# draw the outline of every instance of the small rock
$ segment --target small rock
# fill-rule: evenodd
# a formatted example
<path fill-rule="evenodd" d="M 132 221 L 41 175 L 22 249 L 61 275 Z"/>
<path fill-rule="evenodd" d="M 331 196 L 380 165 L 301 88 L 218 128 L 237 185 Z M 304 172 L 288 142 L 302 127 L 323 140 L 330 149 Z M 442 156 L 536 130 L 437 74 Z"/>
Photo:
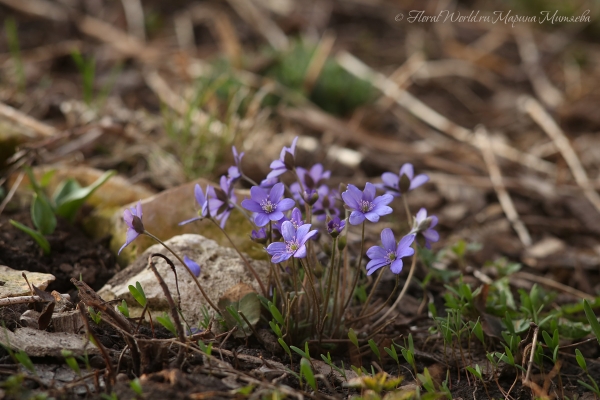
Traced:
<path fill-rule="evenodd" d="M 139 306 L 129 292 L 128 286 L 140 282 L 148 300 L 149 308 L 153 315 L 160 315 L 169 308 L 163 292 L 151 270 L 147 268 L 149 254 L 160 253 L 170 258 L 176 267 L 183 316 L 191 326 L 195 326 L 203 317 L 202 311 L 203 305 L 212 313 L 213 311 L 207 303 L 189 274 L 179 262 L 162 245 L 154 245 L 147 249 L 133 264 L 116 274 L 98 293 L 106 301 L 118 298 L 126 300 L 130 309 L 130 315 L 135 316 L 141 314 L 141 309 L 135 310 Z M 239 283 L 247 283 L 260 293 L 260 287 L 235 250 L 220 246 L 214 241 L 196 234 L 186 234 L 171 238 L 165 243 L 181 257 L 186 255 L 201 266 L 201 274 L 198 278 L 209 298 L 215 305 L 226 291 Z M 162 258 L 154 258 L 155 266 L 168 287 L 172 297 L 177 303 L 178 297 L 174 273 Z M 269 268 L 265 261 L 252 260 L 246 256 L 261 279 L 266 285 Z"/>
<path fill-rule="evenodd" d="M 85 354 L 99 354 L 98 349 L 90 342 L 85 340 L 83 336 L 75 334 L 62 333 L 54 333 L 28 328 L 17 328 L 14 333 L 6 329 L 0 336 L 0 344 L 15 350 L 21 350 L 33 357 L 62 357 L 61 352 L 63 349 L 72 351 L 74 356 L 81 356 Z"/>
<path fill-rule="evenodd" d="M 0 298 L 14 297 L 19 296 L 26 296 L 31 294 L 30 290 L 25 280 L 22 275 L 25 272 L 30 283 L 42 290 L 46 289 L 49 283 L 53 282 L 55 279 L 54 275 L 49 274 L 16 270 L 4 265 L 0 265 Z"/>

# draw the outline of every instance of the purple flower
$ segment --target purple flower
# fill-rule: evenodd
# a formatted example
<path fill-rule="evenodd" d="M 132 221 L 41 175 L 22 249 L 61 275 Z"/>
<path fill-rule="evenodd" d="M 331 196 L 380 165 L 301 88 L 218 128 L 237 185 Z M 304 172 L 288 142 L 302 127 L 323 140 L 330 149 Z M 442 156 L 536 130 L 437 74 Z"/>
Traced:
<path fill-rule="evenodd" d="M 372 246 L 367 252 L 367 256 L 371 259 L 366 266 L 368 276 L 377 270 L 382 267 L 389 265 L 392 272 L 398 275 L 402 270 L 403 264 L 402 257 L 410 256 L 414 254 L 414 249 L 410 247 L 415 238 L 415 235 L 411 234 L 404 236 L 396 246 L 394 235 L 391 229 L 387 228 L 381 232 L 381 241 L 384 246 Z"/>
<path fill-rule="evenodd" d="M 292 199 L 283 198 L 284 186 L 282 183 L 276 183 L 270 191 L 270 192 L 257 186 L 251 187 L 251 198 L 243 200 L 241 204 L 244 208 L 254 213 L 254 223 L 259 227 L 265 226 L 270 221 L 277 221 L 284 217 L 283 212 L 292 208 L 295 203 Z"/>
<path fill-rule="evenodd" d="M 243 157 L 245 153 L 243 152 L 242 152 L 238 154 L 238 152 L 235 146 L 232 146 L 232 151 L 234 158 L 235 165 L 240 171 L 241 169 L 241 162 Z"/>
<path fill-rule="evenodd" d="M 346 205 L 352 212 L 349 219 L 350 224 L 357 225 L 363 222 L 365 218 L 372 222 L 378 222 L 380 217 L 392 213 L 392 208 L 387 205 L 393 200 L 393 196 L 389 194 L 385 194 L 381 196 L 375 197 L 376 187 L 368 181 L 365 186 L 364 192 L 359 190 L 356 186 L 349 184 L 347 190 L 341 194 Z"/>
<path fill-rule="evenodd" d="M 292 170 L 295 166 L 295 150 L 298 137 L 296 137 L 293 141 L 290 148 L 284 147 L 281 151 L 279 159 L 274 161 L 269 165 L 272 170 L 267 176 L 267 180 L 268 179 L 280 176 L 288 170 Z"/>
<path fill-rule="evenodd" d="M 272 263 L 279 263 L 288 259 L 293 256 L 297 258 L 304 258 L 306 255 L 306 241 L 316 234 L 316 230 L 310 230 L 312 224 L 304 224 L 296 229 L 291 221 L 284 221 L 282 225 L 282 233 L 284 242 L 276 242 L 269 245 L 266 250 L 272 257 Z"/>
<path fill-rule="evenodd" d="M 322 185 L 325 180 L 330 178 L 331 171 L 323 171 L 323 167 L 321 163 L 317 163 L 308 171 L 301 167 L 297 167 L 296 170 L 300 182 L 295 182 L 290 186 L 290 190 L 295 194 L 301 194 L 303 186 L 304 191 L 308 191 L 312 189 L 316 189 Z"/>
<path fill-rule="evenodd" d="M 279 182 L 279 179 L 276 177 L 272 178 L 269 178 L 262 180 L 260 184 L 258 185 L 262 188 L 266 189 L 270 189 L 276 184 Z"/>
<path fill-rule="evenodd" d="M 251 240 L 257 243 L 264 244 L 267 242 L 267 237 L 266 230 L 264 227 L 257 230 L 252 230 L 251 235 Z"/>
<path fill-rule="evenodd" d="M 230 184 L 235 182 L 241 178 L 241 173 L 238 167 L 236 166 L 232 166 L 228 168 L 227 178 L 230 183 Z"/>
<path fill-rule="evenodd" d="M 327 222 L 327 226 L 328 232 L 333 238 L 335 238 L 340 235 L 344 228 L 345 228 L 346 222 L 345 220 L 340 220 L 340 218 L 336 216 L 331 219 L 331 220 Z"/>
<path fill-rule="evenodd" d="M 405 193 L 418 187 L 429 181 L 429 177 L 424 174 L 420 174 L 414 177 L 414 170 L 413 165 L 409 163 L 405 163 L 401 168 L 398 175 L 386 171 L 382 176 L 383 184 L 377 184 L 378 188 L 386 190 L 386 193 L 398 198 L 403 193 Z"/>
<path fill-rule="evenodd" d="M 232 183 L 224 174 L 220 179 L 220 188 L 214 188 L 210 187 L 207 189 L 208 205 L 210 216 L 214 216 L 216 220 L 220 221 L 220 227 L 224 228 L 226 222 L 237 200 L 237 199 L 233 190 Z"/>
<path fill-rule="evenodd" d="M 124 245 L 119 250 L 118 254 L 127 246 L 141 234 L 143 234 L 145 231 L 142 221 L 142 212 L 141 201 L 138 202 L 135 208 L 133 207 L 130 209 L 125 209 L 123 215 L 123 221 L 127 224 L 128 228 L 126 234 L 126 241 Z"/>
<path fill-rule="evenodd" d="M 188 269 L 197 277 L 200 275 L 201 269 L 200 265 L 196 263 L 196 262 L 184 255 L 183 259 Z"/>
<path fill-rule="evenodd" d="M 433 229 L 438 223 L 438 218 L 434 216 L 427 217 L 427 211 L 425 208 L 421 208 L 415 217 L 413 228 L 410 233 L 418 235 L 423 237 L 425 241 L 425 247 L 429 249 L 431 248 L 431 243 L 439 241 L 439 233 Z"/>
<path fill-rule="evenodd" d="M 183 221 L 179 223 L 180 226 L 199 220 L 207 216 L 208 212 L 208 200 L 198 183 L 196 184 L 194 190 L 195 198 L 200 207 L 199 216 Z M 211 190 L 211 186 L 207 186 L 207 195 Z"/>
<path fill-rule="evenodd" d="M 313 214 L 316 216 L 317 220 L 325 220 L 327 215 L 334 216 L 339 216 L 340 210 L 336 206 L 336 202 L 339 198 L 339 194 L 337 190 L 332 190 L 330 191 L 328 187 L 323 185 L 318 189 L 319 197 L 313 207 Z"/>

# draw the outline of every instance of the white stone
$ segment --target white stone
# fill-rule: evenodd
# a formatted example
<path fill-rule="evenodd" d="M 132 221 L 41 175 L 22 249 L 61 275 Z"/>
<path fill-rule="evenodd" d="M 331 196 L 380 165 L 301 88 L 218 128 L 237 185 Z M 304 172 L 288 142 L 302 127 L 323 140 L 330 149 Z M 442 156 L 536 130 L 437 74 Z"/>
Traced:
<path fill-rule="evenodd" d="M 153 316 L 159 316 L 169 308 L 166 298 L 152 271 L 148 267 L 148 256 L 153 253 L 160 253 L 168 257 L 175 264 L 181 297 L 181 308 L 186 321 L 193 327 L 203 318 L 202 310 L 204 305 L 212 316 L 213 312 L 200 292 L 190 275 L 176 258 L 161 245 L 157 244 L 150 247 L 129 266 L 115 275 L 98 293 L 106 301 L 117 298 L 124 299 L 128 304 L 131 316 L 139 315 L 140 311 L 133 308 L 139 307 L 128 289 L 129 285 L 135 286 L 136 282 L 140 282 L 148 300 L 149 308 Z M 165 243 L 183 259 L 184 254 L 201 266 L 201 273 L 198 279 L 212 302 L 216 305 L 220 297 L 230 288 L 241 282 L 249 284 L 260 294 L 260 287 L 235 250 L 227 247 L 220 246 L 214 241 L 197 234 L 184 234 L 170 239 Z M 178 301 L 175 277 L 170 267 L 161 257 L 153 258 L 156 268 L 167 285 L 174 300 Z M 266 286 L 269 265 L 264 261 L 252 260 L 246 256 Z"/>
<path fill-rule="evenodd" d="M 30 283 L 42 290 L 45 290 L 49 283 L 53 282 L 56 278 L 50 274 L 17 270 L 11 268 L 0 264 L 0 298 L 14 297 L 21 296 L 26 296 L 31 294 L 29 287 L 21 274 L 25 273 Z"/>

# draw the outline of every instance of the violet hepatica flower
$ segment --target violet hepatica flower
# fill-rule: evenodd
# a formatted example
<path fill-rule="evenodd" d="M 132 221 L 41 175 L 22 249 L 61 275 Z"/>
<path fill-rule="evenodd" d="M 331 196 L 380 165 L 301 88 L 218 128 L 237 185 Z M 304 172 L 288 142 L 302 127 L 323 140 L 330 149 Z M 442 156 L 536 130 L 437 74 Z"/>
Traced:
<path fill-rule="evenodd" d="M 200 220 L 207 216 L 208 212 L 208 200 L 201 188 L 199 184 L 196 184 L 194 190 L 195 198 L 200 208 L 198 212 L 198 216 L 181 222 L 178 224 L 181 226 L 195 221 Z M 209 185 L 207 188 L 207 195 L 211 191 L 211 187 Z"/>
<path fill-rule="evenodd" d="M 226 222 L 237 200 L 232 185 L 232 181 L 223 175 L 220 179 L 220 188 L 215 189 L 211 187 L 207 189 L 208 207 L 210 215 L 215 217 L 216 220 L 220 221 L 220 227 L 224 228 Z"/>
<path fill-rule="evenodd" d="M 347 190 L 342 193 L 342 197 L 348 209 L 352 210 L 349 220 L 350 224 L 357 225 L 361 223 L 366 219 L 372 222 L 378 222 L 380 217 L 391 213 L 393 209 L 387 205 L 393 200 L 393 195 L 387 194 L 375 197 L 376 187 L 371 183 L 367 182 L 364 191 L 360 191 L 356 186 L 349 184 Z"/>
<path fill-rule="evenodd" d="M 425 242 L 425 247 L 429 249 L 431 248 L 431 243 L 439 241 L 439 233 L 433 229 L 438 223 L 438 218 L 435 216 L 427 216 L 427 211 L 425 208 L 421 208 L 417 214 L 416 214 L 411 234 L 415 234 L 423 237 Z"/>
<path fill-rule="evenodd" d="M 197 277 L 200 275 L 201 269 L 200 265 L 185 255 L 184 255 L 183 259 L 188 269 Z"/>
<path fill-rule="evenodd" d="M 272 178 L 268 178 L 264 179 L 260 182 L 259 186 L 264 189 L 270 189 L 276 184 L 279 182 L 279 179 L 276 177 Z"/>
<path fill-rule="evenodd" d="M 258 230 L 252 230 L 251 235 L 251 240 L 257 243 L 264 244 L 267 242 L 267 235 L 266 230 L 263 226 L 263 228 L 259 228 Z"/>
<path fill-rule="evenodd" d="M 292 170 L 295 166 L 295 150 L 298 137 L 293 140 L 291 147 L 284 147 L 281 151 L 279 159 L 274 161 L 269 165 L 272 170 L 267 176 L 267 180 L 268 179 L 280 176 L 288 170 Z"/>
<path fill-rule="evenodd" d="M 336 206 L 336 202 L 339 198 L 339 194 L 337 190 L 334 189 L 330 190 L 326 185 L 322 185 L 318 190 L 319 197 L 313 206 L 313 215 L 315 215 L 318 220 L 324 221 L 327 215 L 332 216 L 339 216 L 340 212 L 339 208 Z"/>
<path fill-rule="evenodd" d="M 398 198 L 403 193 L 405 193 L 418 187 L 429 181 L 429 177 L 424 174 L 420 174 L 414 177 L 414 169 L 413 165 L 409 163 L 405 163 L 401 168 L 398 175 L 390 172 L 385 172 L 382 176 L 382 183 L 378 184 L 378 188 L 386 190 L 386 193 Z"/>
<path fill-rule="evenodd" d="M 241 204 L 244 208 L 254 213 L 254 223 L 259 227 L 265 226 L 270 221 L 277 221 L 284 217 L 283 212 L 291 209 L 295 203 L 292 199 L 283 198 L 284 188 L 283 183 L 276 183 L 270 191 L 270 192 L 257 186 L 251 187 L 251 198 L 243 200 Z"/>
<path fill-rule="evenodd" d="M 367 256 L 371 259 L 366 266 L 367 271 L 367 275 L 370 275 L 382 267 L 389 265 L 392 272 L 398 274 L 402 271 L 403 265 L 402 257 L 410 256 L 414 254 L 414 249 L 410 247 L 416 236 L 412 234 L 404 236 L 396 246 L 394 234 L 391 229 L 387 228 L 381 232 L 381 241 L 383 246 L 372 246 L 367 252 Z"/>
<path fill-rule="evenodd" d="M 138 202 L 135 208 L 133 207 L 130 209 L 125 209 L 123 215 L 123 221 L 127 224 L 128 228 L 126 234 L 126 241 L 124 245 L 119 250 L 118 254 L 127 246 L 141 234 L 143 234 L 145 231 L 142 221 L 142 212 L 141 201 Z"/>
<path fill-rule="evenodd" d="M 304 224 L 296 229 L 291 221 L 283 221 L 282 228 L 283 242 L 274 242 L 269 245 L 266 250 L 272 257 L 271 261 L 274 263 L 279 263 L 285 261 L 291 257 L 302 258 L 306 257 L 306 248 L 305 243 L 318 232 L 315 230 L 310 230 L 312 224 Z"/>
<path fill-rule="evenodd" d="M 328 188 L 323 185 L 324 181 L 330 178 L 331 171 L 323 171 L 323 166 L 319 162 L 308 170 L 301 167 L 297 167 L 296 170 L 300 182 L 294 182 L 290 187 L 291 192 L 293 193 L 295 198 L 299 200 L 301 204 L 304 199 L 303 192 L 310 192 L 321 188 L 321 186 Z"/>
<path fill-rule="evenodd" d="M 327 229 L 329 234 L 334 238 L 338 237 L 341 233 L 345 227 L 347 221 L 343 220 L 339 220 L 341 219 L 337 216 L 334 216 L 331 220 L 327 222 Z"/>

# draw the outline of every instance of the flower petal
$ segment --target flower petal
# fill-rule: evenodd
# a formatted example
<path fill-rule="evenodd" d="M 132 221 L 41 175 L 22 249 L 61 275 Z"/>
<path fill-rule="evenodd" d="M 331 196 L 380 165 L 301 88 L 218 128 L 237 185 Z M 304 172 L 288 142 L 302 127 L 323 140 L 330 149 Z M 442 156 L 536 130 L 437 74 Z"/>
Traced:
<path fill-rule="evenodd" d="M 289 221 L 284 221 L 282 224 L 281 228 L 281 232 L 283 237 L 286 242 L 294 240 L 296 237 L 296 229 L 295 229 L 293 224 Z"/>
<path fill-rule="evenodd" d="M 255 201 L 251 199 L 244 199 L 241 203 L 242 207 L 252 212 L 260 213 L 264 212 L 261 206 Z"/>
<path fill-rule="evenodd" d="M 359 211 L 353 211 L 350 216 L 349 221 L 351 225 L 357 225 L 363 222 L 365 218 L 365 214 Z"/>
<path fill-rule="evenodd" d="M 403 267 L 403 263 L 402 259 L 396 259 L 396 260 L 392 262 L 390 266 L 390 270 L 395 274 L 399 274 L 402 271 Z"/>
<path fill-rule="evenodd" d="M 277 204 L 277 208 L 275 208 L 279 211 L 287 211 L 293 208 L 296 204 L 294 200 L 288 198 L 284 198 Z"/>
<path fill-rule="evenodd" d="M 196 217 L 183 221 L 178 224 L 180 226 L 186 225 L 187 224 L 198 220 L 202 220 L 203 217 L 197 216 L 199 217 Z"/>
<path fill-rule="evenodd" d="M 268 195 L 266 190 L 262 188 L 257 186 L 253 186 L 250 191 L 251 195 L 251 199 L 258 203 L 260 203 L 268 198 Z"/>
<path fill-rule="evenodd" d="M 367 182 L 365 186 L 363 198 L 365 200 L 371 201 L 375 198 L 376 190 L 376 186 L 369 182 Z"/>
<path fill-rule="evenodd" d="M 385 249 L 379 246 L 373 246 L 368 249 L 366 253 L 368 257 L 372 260 L 377 259 L 385 259 L 387 253 Z"/>
<path fill-rule="evenodd" d="M 126 240 L 125 244 L 121 247 L 118 253 L 118 254 L 128 245 L 139 236 L 139 232 L 138 234 L 133 228 L 129 229 L 128 229 L 126 233 Z"/>
<path fill-rule="evenodd" d="M 382 267 L 386 265 L 386 263 L 382 263 L 384 264 L 377 264 L 373 265 L 368 269 L 367 270 L 367 276 L 369 276 Z"/>
<path fill-rule="evenodd" d="M 137 205 L 136 206 L 136 213 L 135 215 L 142 219 L 143 214 L 142 209 L 141 201 L 138 201 Z"/>
<path fill-rule="evenodd" d="M 128 227 L 133 229 L 133 215 L 130 209 L 125 209 L 123 213 L 123 219 L 125 223 L 126 223 Z"/>
<path fill-rule="evenodd" d="M 305 258 L 306 256 L 306 246 L 302 244 L 294 254 L 294 257 L 297 258 Z"/>
<path fill-rule="evenodd" d="M 373 201 L 376 207 L 382 205 L 380 206 L 385 206 L 392 202 L 394 197 L 390 194 L 387 194 L 387 193 L 380 196 L 376 197 Z"/>
<path fill-rule="evenodd" d="M 421 208 L 417 213 L 415 217 L 415 220 L 417 224 L 419 224 L 427 218 L 427 211 L 425 208 Z"/>
<path fill-rule="evenodd" d="M 255 213 L 254 218 L 254 222 L 258 227 L 262 227 L 266 225 L 269 221 L 270 220 L 268 216 L 266 214 L 262 213 Z"/>
<path fill-rule="evenodd" d="M 439 239 L 439 233 L 436 231 L 432 229 L 427 229 L 422 233 L 425 238 L 431 242 L 437 242 Z"/>
<path fill-rule="evenodd" d="M 284 186 L 282 182 L 275 184 L 272 188 L 269 194 L 268 199 L 274 204 L 276 204 L 282 199 L 284 191 Z"/>
<path fill-rule="evenodd" d="M 197 277 L 200 275 L 201 269 L 200 265 L 185 255 L 184 255 L 183 259 L 187 268 Z"/>
<path fill-rule="evenodd" d="M 373 211 L 365 214 L 364 213 L 365 218 L 374 223 L 379 221 L 380 217 L 381 216 L 377 213 Z"/>
<path fill-rule="evenodd" d="M 429 181 L 429 177 L 428 176 L 424 174 L 419 174 L 421 175 L 418 175 L 412 180 L 410 185 L 409 190 L 412 190 L 424 184 Z"/>
<path fill-rule="evenodd" d="M 386 172 L 382 174 L 382 180 L 384 185 L 390 187 L 398 189 L 399 179 L 398 175 L 394 174 L 390 172 Z"/>
<path fill-rule="evenodd" d="M 286 244 L 282 242 L 272 242 L 266 249 L 266 251 L 271 255 L 276 255 L 274 254 L 285 252 L 286 248 Z"/>
<path fill-rule="evenodd" d="M 393 232 L 390 228 L 386 228 L 381 231 L 381 241 L 383 245 L 383 248 L 389 251 L 395 252 L 396 248 L 396 244 L 395 239 Z"/>
<path fill-rule="evenodd" d="M 414 168 L 412 164 L 410 163 L 405 163 L 401 168 L 399 173 L 399 177 L 400 177 L 404 174 L 405 175 L 411 180 L 413 179 L 414 173 Z"/>

